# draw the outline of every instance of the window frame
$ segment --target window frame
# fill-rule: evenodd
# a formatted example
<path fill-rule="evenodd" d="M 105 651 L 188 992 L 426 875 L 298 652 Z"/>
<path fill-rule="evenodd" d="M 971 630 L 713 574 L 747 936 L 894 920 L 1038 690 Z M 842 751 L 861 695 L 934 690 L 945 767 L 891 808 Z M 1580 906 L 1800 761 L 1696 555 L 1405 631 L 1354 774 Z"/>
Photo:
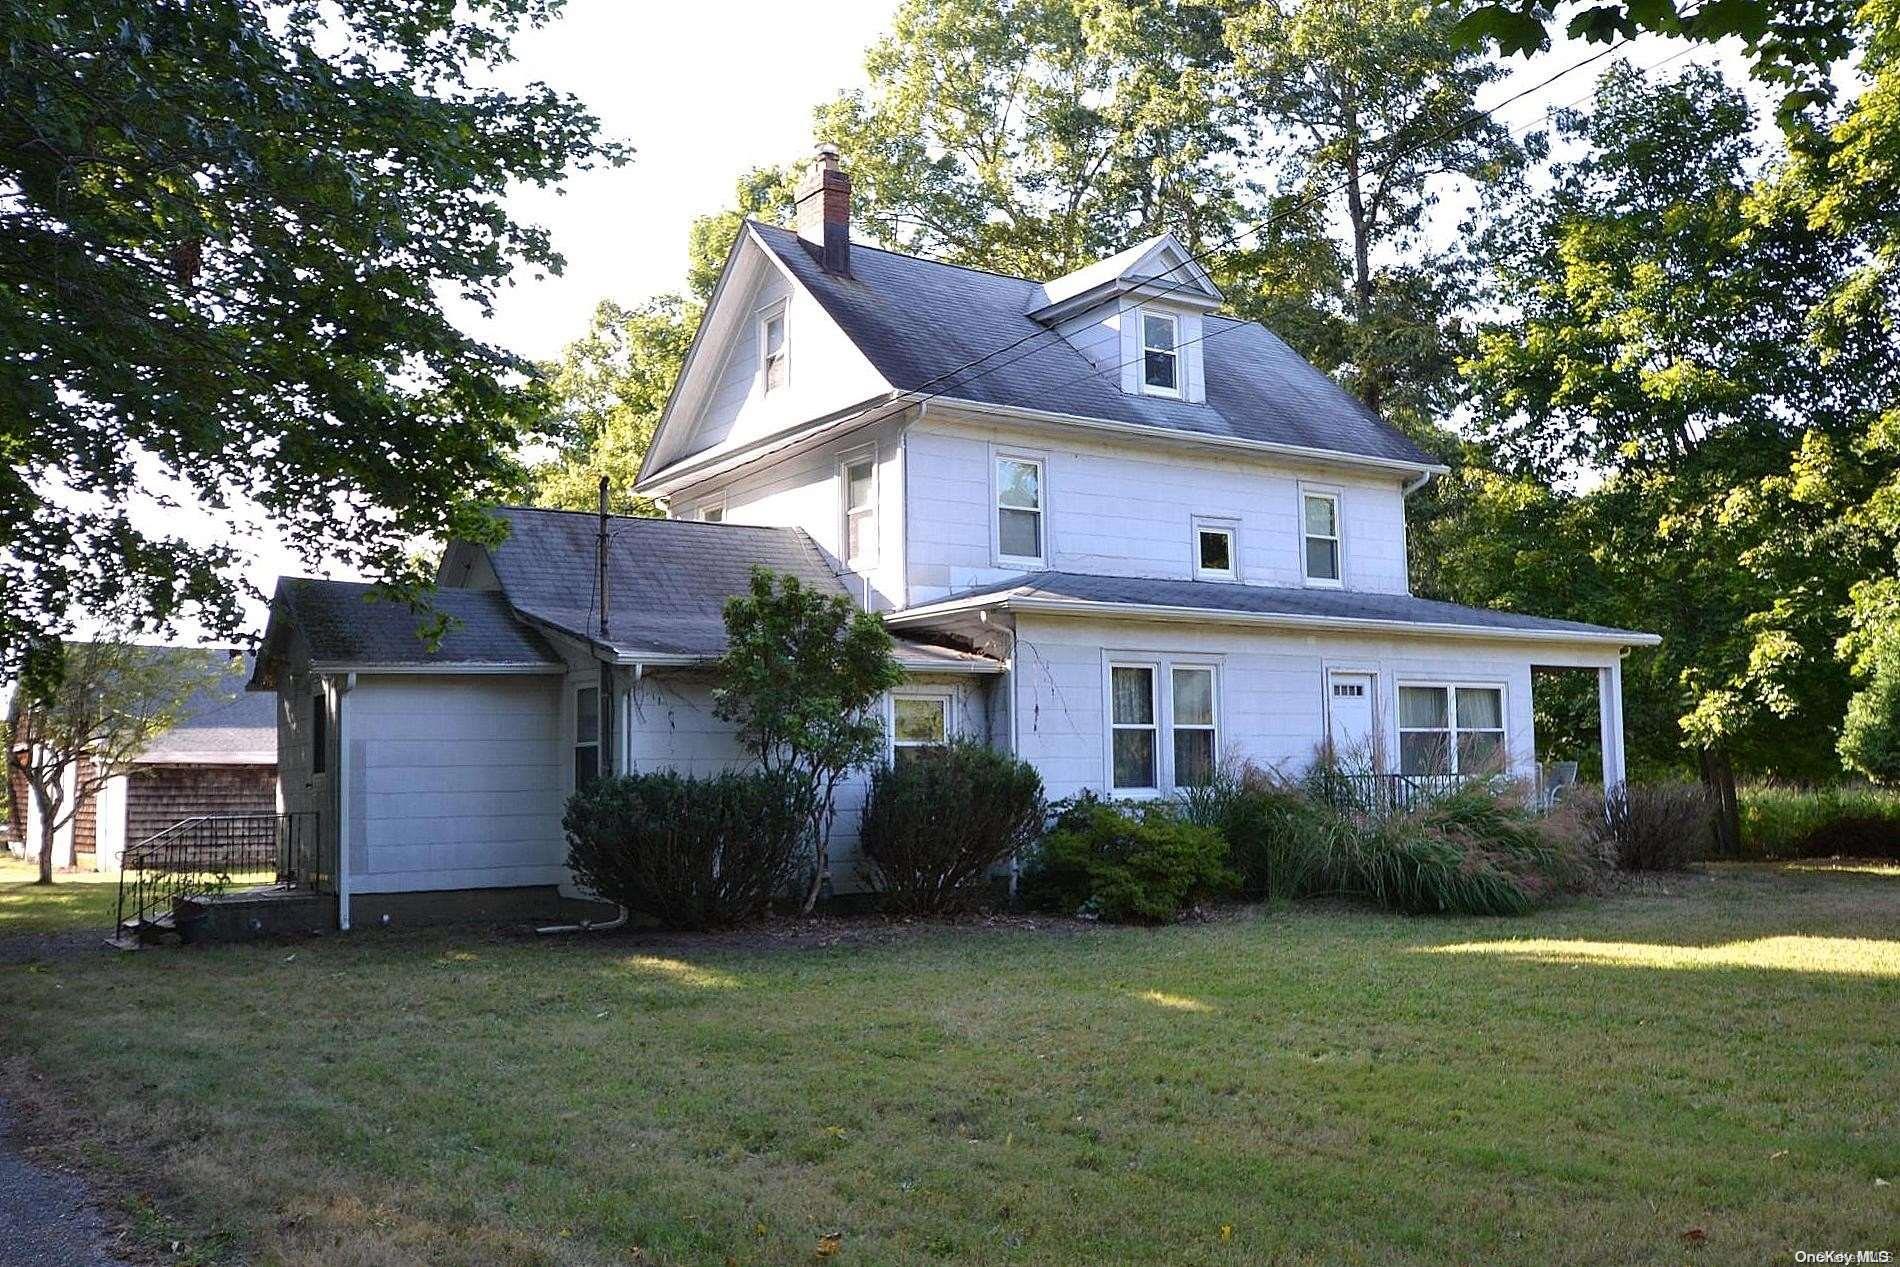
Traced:
<path fill-rule="evenodd" d="M 1048 467 L 1047 454 L 993 446 L 990 455 L 990 485 L 991 499 L 990 529 L 993 563 L 998 566 L 1045 568 L 1051 552 Z M 1003 509 L 1022 511 L 1022 507 L 1004 507 L 1001 502 L 1002 484 L 999 467 L 1006 461 L 1034 466 L 1037 472 L 1038 506 L 1034 512 L 1037 516 L 1039 554 L 1031 556 L 1009 554 L 1003 550 L 1001 525 Z"/>
<path fill-rule="evenodd" d="M 1162 745 L 1163 717 L 1159 692 L 1162 665 L 1159 661 L 1121 657 L 1109 659 L 1106 666 L 1104 711 L 1106 739 L 1106 761 L 1104 782 L 1109 796 L 1135 798 L 1160 797 L 1165 786 Z M 1152 736 L 1151 759 L 1153 784 L 1145 786 L 1121 786 L 1117 784 L 1114 759 L 1116 733 L 1123 730 L 1148 732 Z M 1117 723 L 1114 712 L 1114 674 L 1117 669 L 1142 671 L 1149 675 L 1150 721 L 1146 723 Z"/>
<path fill-rule="evenodd" d="M 787 315 L 787 303 L 781 299 L 759 309 L 757 316 L 758 366 L 759 395 L 765 397 L 788 390 L 789 385 L 789 323 Z M 771 325 L 775 320 L 780 326 L 779 348 L 775 355 L 770 351 L 769 334 Z M 780 379 L 775 388 L 771 379 L 771 368 L 774 361 L 780 365 Z"/>
<path fill-rule="evenodd" d="M 1238 520 L 1224 517 L 1195 515 L 1191 517 L 1191 563 L 1193 579 L 1223 582 L 1238 582 L 1241 578 L 1239 555 L 1240 524 Z M 1207 533 L 1219 533 L 1228 538 L 1228 568 L 1224 570 L 1207 568 L 1202 564 L 1201 537 Z"/>
<path fill-rule="evenodd" d="M 1299 537 L 1300 570 L 1304 586 L 1326 588 L 1344 588 L 1344 534 L 1342 489 L 1314 486 L 1303 483 L 1299 487 L 1299 501 L 1297 509 L 1297 528 Z M 1315 539 L 1333 542 L 1336 575 L 1332 578 L 1316 577 L 1311 574 L 1309 544 Z M 1332 506 L 1333 534 L 1329 537 L 1309 533 L 1306 516 L 1308 501 L 1314 499 L 1328 500 Z"/>
<path fill-rule="evenodd" d="M 697 509 L 697 517 L 699 521 L 713 523 L 724 523 L 727 509 L 725 498 L 721 497 L 708 500 Z"/>
<path fill-rule="evenodd" d="M 885 729 L 886 735 L 885 758 L 887 765 L 895 765 L 899 748 L 922 748 L 947 747 L 957 739 L 956 689 L 951 687 L 911 687 L 895 689 L 888 693 L 885 714 Z M 899 742 L 896 729 L 897 704 L 900 700 L 936 702 L 940 706 L 943 717 L 943 740 L 939 743 Z"/>
<path fill-rule="evenodd" d="M 571 768 L 575 791 L 579 791 L 607 775 L 603 757 L 606 751 L 603 737 L 609 724 L 605 704 L 608 694 L 601 683 L 597 681 L 590 684 L 575 684 L 572 693 L 574 708 L 573 738 L 571 745 Z M 580 703 L 583 693 L 593 691 L 595 698 L 595 724 L 590 738 L 583 738 L 581 734 L 582 711 Z M 579 759 L 583 749 L 592 749 L 594 768 L 592 779 L 584 784 L 580 777 Z"/>
<path fill-rule="evenodd" d="M 880 501 L 878 455 L 875 448 L 865 448 L 841 455 L 838 466 L 840 522 L 839 555 L 850 570 L 860 571 L 865 567 L 876 566 L 880 553 L 878 537 Z M 850 506 L 850 470 L 860 466 L 868 466 L 870 470 L 870 499 L 866 507 L 855 510 Z M 854 516 L 868 518 L 867 554 L 855 556 L 850 553 L 851 527 Z"/>
<path fill-rule="evenodd" d="M 311 715 L 311 772 L 313 777 L 327 776 L 329 769 L 329 738 L 331 729 L 329 710 L 329 694 L 326 687 L 319 685 L 310 693 Z"/>
<path fill-rule="evenodd" d="M 1398 741 L 1396 758 L 1397 772 L 1404 777 L 1462 777 L 1460 749 L 1460 739 L 1465 734 L 1496 734 L 1507 772 L 1511 768 L 1510 741 L 1511 724 L 1508 682 L 1480 680 L 1425 680 L 1408 678 L 1395 681 L 1393 719 Z M 1444 775 L 1407 773 L 1404 768 L 1404 737 L 1408 734 L 1446 735 L 1447 739 L 1448 768 Z M 1445 729 L 1410 727 L 1403 725 L 1402 692 L 1412 688 L 1437 690 L 1446 693 L 1447 725 Z M 1457 698 L 1461 691 L 1495 691 L 1498 696 L 1500 726 L 1496 727 L 1464 727 L 1460 725 Z"/>
<path fill-rule="evenodd" d="M 1181 320 L 1178 314 L 1144 308 L 1137 308 L 1137 340 L 1139 355 L 1137 378 L 1142 394 L 1181 398 L 1184 394 L 1184 357 L 1181 341 Z M 1151 351 L 1164 352 L 1173 360 L 1173 386 L 1164 386 L 1151 383 L 1148 378 L 1148 356 Z M 1167 348 L 1151 347 L 1147 339 L 1149 320 L 1166 321 L 1171 331 L 1171 341 Z"/>
<path fill-rule="evenodd" d="M 1221 700 L 1219 665 L 1191 659 L 1179 661 L 1169 660 L 1167 666 L 1170 689 L 1168 697 L 1167 730 L 1168 789 L 1176 795 L 1185 787 L 1206 785 L 1189 785 L 1182 783 L 1176 758 L 1175 736 L 1179 730 L 1206 731 L 1210 736 L 1210 778 L 1217 774 L 1220 760 Z M 1177 720 L 1174 699 L 1174 685 L 1176 674 L 1185 673 L 1206 673 L 1209 681 L 1210 705 L 1208 722 L 1183 724 Z"/>

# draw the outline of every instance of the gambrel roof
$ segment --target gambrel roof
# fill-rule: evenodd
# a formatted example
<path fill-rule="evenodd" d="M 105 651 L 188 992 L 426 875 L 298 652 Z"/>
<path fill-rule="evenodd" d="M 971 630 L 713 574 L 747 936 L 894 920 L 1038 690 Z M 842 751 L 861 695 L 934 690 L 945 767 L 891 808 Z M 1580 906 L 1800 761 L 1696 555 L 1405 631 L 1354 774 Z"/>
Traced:
<path fill-rule="evenodd" d="M 1008 408 L 1066 414 L 1175 432 L 1293 447 L 1439 470 L 1439 462 L 1318 370 L 1263 325 L 1210 314 L 1205 319 L 1205 403 L 1123 393 L 1115 376 L 1092 364 L 1077 347 L 1033 316 L 1051 302 L 1044 282 L 967 269 L 854 243 L 850 276 L 826 273 L 808 245 L 791 231 L 750 221 L 748 228 L 788 269 L 895 389 Z M 1021 339 L 1023 344 L 960 373 L 958 368 Z M 1185 285 L 1186 272 L 1169 279 Z"/>

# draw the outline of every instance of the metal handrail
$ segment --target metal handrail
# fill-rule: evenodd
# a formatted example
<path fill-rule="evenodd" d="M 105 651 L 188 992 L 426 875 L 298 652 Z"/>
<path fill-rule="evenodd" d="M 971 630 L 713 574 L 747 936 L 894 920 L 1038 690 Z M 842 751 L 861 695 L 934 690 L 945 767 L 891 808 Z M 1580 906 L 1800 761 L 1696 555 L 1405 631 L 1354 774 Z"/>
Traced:
<path fill-rule="evenodd" d="M 178 899 L 222 892 L 246 876 L 320 890 L 322 881 L 321 854 L 313 812 L 216 816 L 202 815 L 184 819 L 128 847 L 122 854 L 115 928 L 142 927 Z"/>
<path fill-rule="evenodd" d="M 1323 798 L 1336 808 L 1376 819 L 1382 819 L 1408 813 L 1453 793 L 1473 781 L 1473 776 L 1454 774 L 1421 774 L 1350 772 L 1327 770 L 1318 774 L 1319 789 Z"/>

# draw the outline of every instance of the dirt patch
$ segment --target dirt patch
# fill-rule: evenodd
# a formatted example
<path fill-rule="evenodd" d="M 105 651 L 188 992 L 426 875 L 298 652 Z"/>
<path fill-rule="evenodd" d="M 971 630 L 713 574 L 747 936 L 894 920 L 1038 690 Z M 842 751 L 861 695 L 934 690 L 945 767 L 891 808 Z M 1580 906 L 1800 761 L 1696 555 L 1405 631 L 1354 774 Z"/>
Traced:
<path fill-rule="evenodd" d="M 18 934 L 0 937 L 0 965 L 39 962 L 93 953 L 103 954 L 118 953 L 106 944 L 105 934 L 95 928 L 75 931 Z"/>

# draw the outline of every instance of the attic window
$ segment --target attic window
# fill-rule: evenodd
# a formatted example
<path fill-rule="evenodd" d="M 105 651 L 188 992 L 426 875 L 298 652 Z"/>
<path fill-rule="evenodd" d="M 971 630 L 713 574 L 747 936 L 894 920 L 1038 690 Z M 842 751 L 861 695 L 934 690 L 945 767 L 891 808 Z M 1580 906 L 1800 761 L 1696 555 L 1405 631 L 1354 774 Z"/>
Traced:
<path fill-rule="evenodd" d="M 767 394 L 784 388 L 786 381 L 786 366 L 785 315 L 782 305 L 766 310 L 761 319 L 760 339 L 761 353 L 761 370 L 763 391 Z"/>
<path fill-rule="evenodd" d="M 1158 394 L 1179 395 L 1179 371 L 1178 324 L 1174 316 L 1144 312 L 1141 319 L 1143 384 L 1146 390 Z"/>

